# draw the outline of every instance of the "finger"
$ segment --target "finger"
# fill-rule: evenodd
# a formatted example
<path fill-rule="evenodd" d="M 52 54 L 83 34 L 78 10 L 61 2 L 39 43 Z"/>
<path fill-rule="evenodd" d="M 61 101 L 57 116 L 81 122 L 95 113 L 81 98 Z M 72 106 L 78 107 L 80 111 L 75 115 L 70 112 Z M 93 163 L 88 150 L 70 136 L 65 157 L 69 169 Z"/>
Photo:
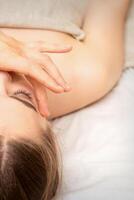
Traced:
<path fill-rule="evenodd" d="M 55 80 L 57 84 L 61 85 L 64 89 L 65 92 L 70 91 L 71 88 L 70 87 L 65 80 L 62 75 L 58 68 L 54 63 L 51 58 L 47 56 L 47 60 L 45 56 L 45 60 L 42 56 L 42 62 L 45 61 L 44 64 L 44 70 Z"/>
<path fill-rule="evenodd" d="M 37 82 L 33 79 L 28 77 L 26 77 L 30 82 L 32 85 L 34 89 L 34 92 L 38 108 L 38 109 L 40 113 L 43 117 L 49 117 L 50 115 L 50 114 L 47 103 L 47 98 L 46 91 L 45 87 L 41 84 Z"/>
<path fill-rule="evenodd" d="M 40 83 L 41 83 L 46 87 L 52 91 L 56 93 L 59 93 L 64 92 L 64 88 L 57 84 L 51 77 L 43 68 L 39 68 L 38 66 L 32 66 L 32 70 L 31 68 L 30 73 L 28 73 L 28 75 L 37 80 L 38 79 Z"/>
<path fill-rule="evenodd" d="M 42 41 L 34 41 L 36 42 L 31 42 L 25 43 L 25 46 L 29 48 L 34 49 L 43 53 L 43 52 L 52 53 L 64 53 L 68 52 L 72 50 L 72 46 L 70 45 L 64 45 L 54 44 Z"/>
<path fill-rule="evenodd" d="M 55 64 L 54 63 L 50 57 L 46 55 L 42 55 L 42 54 L 36 52 L 35 54 L 29 55 L 34 59 L 40 64 L 44 65 L 42 66 L 44 70 L 48 73 L 57 84 L 61 85 L 64 89 L 64 91 L 70 91 L 70 87 L 64 79 L 62 75 Z"/>
<path fill-rule="evenodd" d="M 64 92 L 64 89 L 53 80 L 47 72 L 45 72 L 41 66 L 42 65 L 36 64 L 36 63 L 24 58 L 25 57 L 18 56 L 4 55 L 0 54 L 0 70 L 5 71 L 11 71 L 24 74 L 25 75 L 27 75 L 41 83 L 45 86 L 52 91 L 56 93 L 59 93 Z"/>

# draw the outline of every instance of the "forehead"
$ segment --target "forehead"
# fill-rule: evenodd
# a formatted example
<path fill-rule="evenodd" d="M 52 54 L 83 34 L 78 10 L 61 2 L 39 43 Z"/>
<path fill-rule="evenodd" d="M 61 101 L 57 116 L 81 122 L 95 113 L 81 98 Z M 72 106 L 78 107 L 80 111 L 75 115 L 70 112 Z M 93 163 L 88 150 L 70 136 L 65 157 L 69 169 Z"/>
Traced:
<path fill-rule="evenodd" d="M 38 134 L 39 134 L 41 128 L 40 123 L 40 118 L 39 114 L 28 108 L 20 102 L 17 101 L 8 97 L 0 97 L 0 133 L 3 134 L 7 134 L 7 136 L 18 136 L 23 137 L 21 136 L 28 137 L 34 137 Z"/>

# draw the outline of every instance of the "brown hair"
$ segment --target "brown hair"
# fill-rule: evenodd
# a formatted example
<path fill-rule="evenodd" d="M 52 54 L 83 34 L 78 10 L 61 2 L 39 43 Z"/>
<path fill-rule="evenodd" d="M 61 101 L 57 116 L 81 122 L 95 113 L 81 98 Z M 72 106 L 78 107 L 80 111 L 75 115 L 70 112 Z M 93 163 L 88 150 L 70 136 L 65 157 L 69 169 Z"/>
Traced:
<path fill-rule="evenodd" d="M 11 138 L 7 138 L 4 136 L 0 136 L 0 199 L 3 200 L 49 200 L 54 197 L 57 191 L 60 180 L 59 166 L 59 162 L 57 150 L 57 143 L 55 142 L 55 138 L 49 127 L 48 127 L 46 132 L 42 136 L 41 143 L 39 144 L 34 143 L 32 140 L 28 140 L 23 138 L 17 139 Z"/>

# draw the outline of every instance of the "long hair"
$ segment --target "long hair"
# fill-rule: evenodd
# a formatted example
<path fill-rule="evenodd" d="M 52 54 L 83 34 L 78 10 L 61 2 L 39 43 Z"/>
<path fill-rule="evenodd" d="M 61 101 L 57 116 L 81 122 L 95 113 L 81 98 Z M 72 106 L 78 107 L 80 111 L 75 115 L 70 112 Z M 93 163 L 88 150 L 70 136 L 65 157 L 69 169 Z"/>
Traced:
<path fill-rule="evenodd" d="M 36 143 L 31 140 L 23 138 L 19 138 L 5 137 L 4 135 L 0 136 L 0 200 L 49 200 L 56 195 L 61 176 L 59 163 L 59 159 L 56 139 L 49 126 L 43 135 L 42 133 L 41 143 Z"/>

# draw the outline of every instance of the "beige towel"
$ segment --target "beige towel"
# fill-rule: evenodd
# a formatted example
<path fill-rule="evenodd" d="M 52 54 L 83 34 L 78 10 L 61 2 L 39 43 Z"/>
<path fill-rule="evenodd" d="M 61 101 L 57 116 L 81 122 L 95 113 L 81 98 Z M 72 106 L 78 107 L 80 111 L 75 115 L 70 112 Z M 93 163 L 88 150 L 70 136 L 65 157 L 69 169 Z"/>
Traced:
<path fill-rule="evenodd" d="M 14 27 L 33 28 L 37 28 L 55 30 L 65 32 L 70 34 L 74 37 L 79 40 L 83 40 L 85 35 L 84 31 L 81 29 L 85 10 L 89 1 L 90 0 L 0 0 L 0 26 L 7 27 Z"/>

